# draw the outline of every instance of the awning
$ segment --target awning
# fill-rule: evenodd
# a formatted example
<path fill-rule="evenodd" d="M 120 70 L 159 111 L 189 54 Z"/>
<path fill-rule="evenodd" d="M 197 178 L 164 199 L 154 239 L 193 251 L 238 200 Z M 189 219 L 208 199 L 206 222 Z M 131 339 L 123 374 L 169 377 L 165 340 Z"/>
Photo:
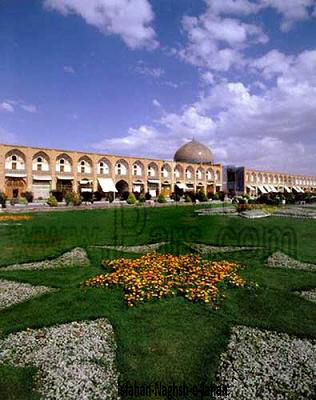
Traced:
<path fill-rule="evenodd" d="M 299 192 L 304 193 L 304 191 L 301 187 L 297 187 L 297 188 Z"/>
<path fill-rule="evenodd" d="M 62 180 L 72 180 L 75 178 L 72 176 L 57 176 L 57 179 Z"/>
<path fill-rule="evenodd" d="M 158 184 L 161 182 L 158 180 L 152 179 L 148 179 L 148 183 L 154 184 Z"/>
<path fill-rule="evenodd" d="M 86 179 L 82 179 L 81 181 L 80 179 L 80 184 L 89 184 L 93 182 L 92 180 Z"/>
<path fill-rule="evenodd" d="M 265 194 L 268 193 L 264 187 L 263 186 L 259 186 L 258 188 L 261 192 L 261 193 Z"/>
<path fill-rule="evenodd" d="M 267 193 L 273 192 L 272 191 L 272 190 L 269 185 L 265 185 L 263 186 Z"/>
<path fill-rule="evenodd" d="M 100 185 L 103 192 L 117 192 L 117 190 L 113 181 L 113 179 L 109 178 L 98 178 L 98 181 Z"/>
<path fill-rule="evenodd" d="M 272 190 L 272 192 L 277 193 L 278 193 L 278 191 L 275 186 L 270 185 L 272 186 L 270 186 Z"/>
<path fill-rule="evenodd" d="M 42 181 L 51 181 L 52 179 L 52 177 L 50 176 L 46 176 L 42 175 L 44 176 L 33 176 L 33 180 Z"/>
<path fill-rule="evenodd" d="M 6 173 L 5 176 L 8 177 L 22 178 L 26 178 L 27 175 L 26 174 L 12 173 Z"/>
<path fill-rule="evenodd" d="M 256 188 L 250 185 L 247 185 L 247 188 L 254 191 L 256 190 Z"/>
<path fill-rule="evenodd" d="M 289 193 L 293 192 L 288 188 L 290 187 L 284 186 L 285 191 Z"/>
<path fill-rule="evenodd" d="M 294 190 L 299 193 L 300 191 L 297 187 L 293 187 Z"/>
<path fill-rule="evenodd" d="M 181 183 L 176 183 L 176 185 L 179 189 L 184 190 L 188 189 L 187 188 L 187 186 L 185 184 Z"/>
<path fill-rule="evenodd" d="M 140 181 L 136 181 L 132 183 L 135 185 L 144 185 L 144 183 Z"/>
<path fill-rule="evenodd" d="M 92 188 L 81 188 L 81 190 L 80 188 L 81 192 L 92 192 Z"/>

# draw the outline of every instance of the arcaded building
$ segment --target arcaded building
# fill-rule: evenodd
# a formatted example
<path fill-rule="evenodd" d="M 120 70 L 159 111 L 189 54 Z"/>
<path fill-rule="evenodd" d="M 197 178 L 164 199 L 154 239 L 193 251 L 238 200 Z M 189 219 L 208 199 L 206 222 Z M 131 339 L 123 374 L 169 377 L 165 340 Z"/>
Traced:
<path fill-rule="evenodd" d="M 160 160 L 132 157 L 126 157 L 104 154 L 41 148 L 24 146 L 0 145 L 1 154 L 0 159 L 0 190 L 6 193 L 9 198 L 15 198 L 27 191 L 32 192 L 35 199 L 44 199 L 48 198 L 52 190 L 63 192 L 74 191 L 79 193 L 97 191 L 105 193 L 115 193 L 117 197 L 124 192 L 148 192 L 154 197 L 161 193 L 167 196 L 177 189 L 184 191 L 196 191 L 203 188 L 205 192 L 218 192 L 222 190 L 222 165 L 214 163 L 212 152 L 207 147 L 193 140 L 180 148 L 176 153 L 173 160 Z"/>
<path fill-rule="evenodd" d="M 193 139 L 178 149 L 175 154 L 173 160 L 162 160 L 74 151 L 68 151 L 24 146 L 0 145 L 0 190 L 6 193 L 9 198 L 17 198 L 27 191 L 32 192 L 35 199 L 47 199 L 52 191 L 66 192 L 71 191 L 80 193 L 89 192 L 113 193 L 118 197 L 124 192 L 150 193 L 153 198 L 161 193 L 167 196 L 178 190 L 185 192 L 203 190 L 207 193 L 214 193 L 222 191 L 240 194 L 248 194 L 252 196 L 273 192 L 316 192 L 316 177 L 261 171 L 244 167 L 224 167 L 220 164 L 214 162 L 213 154 L 209 148 Z"/>

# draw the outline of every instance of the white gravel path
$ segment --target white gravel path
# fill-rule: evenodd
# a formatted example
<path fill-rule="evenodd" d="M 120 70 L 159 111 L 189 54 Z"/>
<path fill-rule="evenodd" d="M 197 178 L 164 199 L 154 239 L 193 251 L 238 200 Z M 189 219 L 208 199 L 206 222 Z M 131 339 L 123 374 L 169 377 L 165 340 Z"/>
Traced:
<path fill-rule="evenodd" d="M 270 267 L 282 268 L 291 269 L 295 269 L 309 271 L 316 271 L 316 265 L 314 264 L 307 263 L 301 262 L 281 252 L 275 252 L 269 257 L 267 261 L 267 265 Z"/>
<path fill-rule="evenodd" d="M 309 301 L 316 303 L 316 289 L 312 289 L 307 291 L 294 292 L 298 295 Z"/>
<path fill-rule="evenodd" d="M 23 302 L 33 297 L 38 296 L 51 291 L 56 290 L 54 289 L 43 286 L 34 286 L 26 283 L 22 283 L 13 281 L 0 279 L 0 310 L 11 306 L 15 304 Z"/>
<path fill-rule="evenodd" d="M 233 328 L 227 352 L 221 355 L 217 384 L 228 385 L 228 395 L 225 400 L 291 400 L 311 400 L 316 398 L 316 341 L 296 338 L 283 333 L 278 333 L 241 326 L 237 326 Z"/>
<path fill-rule="evenodd" d="M 39 270 L 70 267 L 86 266 L 90 264 L 90 262 L 86 252 L 84 249 L 78 247 L 71 250 L 71 251 L 67 252 L 56 258 L 51 260 L 45 260 L 37 262 L 24 263 L 20 264 L 15 264 L 0 268 L 2 271 L 23 270 Z"/>
<path fill-rule="evenodd" d="M 160 243 L 148 244 L 133 246 L 124 246 L 118 245 L 120 246 L 108 245 L 98 245 L 88 246 L 90 247 L 97 248 L 101 248 L 118 251 L 118 252 L 137 253 L 145 253 L 152 252 L 159 249 L 162 245 L 167 244 L 167 242 L 158 242 Z"/>
<path fill-rule="evenodd" d="M 94 399 L 111 400 L 118 399 L 118 375 L 115 365 L 115 353 L 116 347 L 112 327 L 106 319 L 98 319 L 100 320 L 76 322 L 35 330 L 28 330 L 11 334 L 0 342 L 0 364 L 9 364 L 15 366 L 36 366 L 38 370 L 35 381 L 35 388 L 44 400 L 83 400 Z"/>

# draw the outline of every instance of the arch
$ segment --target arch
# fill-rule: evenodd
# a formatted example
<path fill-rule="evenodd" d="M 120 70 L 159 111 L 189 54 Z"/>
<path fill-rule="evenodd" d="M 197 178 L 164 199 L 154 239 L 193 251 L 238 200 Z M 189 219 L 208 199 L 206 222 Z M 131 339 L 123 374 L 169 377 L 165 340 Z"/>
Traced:
<path fill-rule="evenodd" d="M 50 159 L 48 155 L 43 151 L 39 151 L 33 155 L 32 162 L 32 170 L 35 171 L 49 171 L 50 169 Z"/>
<path fill-rule="evenodd" d="M 104 175 L 110 175 L 111 173 L 111 164 L 109 160 L 107 158 L 103 157 L 97 162 L 97 174 Z"/>
<path fill-rule="evenodd" d="M 186 168 L 186 179 L 191 180 L 195 179 L 194 178 L 194 168 L 190 166 Z"/>
<path fill-rule="evenodd" d="M 215 174 L 215 179 L 218 183 L 221 179 L 221 174 L 219 170 L 217 170 Z"/>
<path fill-rule="evenodd" d="M 128 164 L 125 160 L 121 159 L 117 161 L 116 160 L 115 167 L 115 174 L 118 176 L 124 176 L 128 175 L 129 168 Z"/>
<path fill-rule="evenodd" d="M 13 149 L 9 151 L 8 151 L 5 156 L 5 169 L 10 170 L 25 170 L 26 159 L 25 154 L 21 151 L 17 149 Z"/>
<path fill-rule="evenodd" d="M 213 181 L 215 178 L 214 172 L 212 168 L 208 168 L 206 174 L 208 182 L 209 181 Z"/>
<path fill-rule="evenodd" d="M 90 157 L 89 157 L 85 155 L 79 158 L 77 168 L 77 172 L 83 174 L 90 174 L 92 173 L 92 169 L 93 163 Z"/>
<path fill-rule="evenodd" d="M 205 175 L 205 172 L 203 168 L 202 167 L 198 167 L 200 168 L 197 168 L 196 173 L 196 179 L 201 180 L 203 180 Z"/>
<path fill-rule="evenodd" d="M 148 177 L 154 177 L 158 176 L 158 165 L 156 163 L 152 162 L 150 162 L 150 164 L 148 166 L 147 171 Z"/>
<path fill-rule="evenodd" d="M 174 169 L 174 177 L 177 179 L 183 179 L 183 167 L 181 165 L 177 164 Z"/>
<path fill-rule="evenodd" d="M 72 168 L 73 162 L 71 158 L 68 154 L 64 153 L 60 153 L 56 158 L 56 171 L 59 172 L 64 173 L 62 172 L 68 173 L 72 172 Z"/>
<path fill-rule="evenodd" d="M 168 163 L 164 163 L 161 168 L 161 176 L 164 178 L 169 178 L 171 175 L 171 168 L 169 164 Z"/>
<path fill-rule="evenodd" d="M 132 168 L 132 172 L 133 176 L 144 176 L 144 164 L 140 161 L 138 160 L 134 162 Z"/>

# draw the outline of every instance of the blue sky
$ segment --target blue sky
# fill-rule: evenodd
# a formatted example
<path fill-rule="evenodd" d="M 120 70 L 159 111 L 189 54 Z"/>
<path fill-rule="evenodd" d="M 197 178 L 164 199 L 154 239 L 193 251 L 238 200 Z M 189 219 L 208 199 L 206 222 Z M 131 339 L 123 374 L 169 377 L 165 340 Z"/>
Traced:
<path fill-rule="evenodd" d="M 218 162 L 315 175 L 316 123 L 316 0 L 150 0 L 1 0 L 0 6 L 0 142 L 170 159 L 177 148 L 193 136 L 211 147 Z"/>

